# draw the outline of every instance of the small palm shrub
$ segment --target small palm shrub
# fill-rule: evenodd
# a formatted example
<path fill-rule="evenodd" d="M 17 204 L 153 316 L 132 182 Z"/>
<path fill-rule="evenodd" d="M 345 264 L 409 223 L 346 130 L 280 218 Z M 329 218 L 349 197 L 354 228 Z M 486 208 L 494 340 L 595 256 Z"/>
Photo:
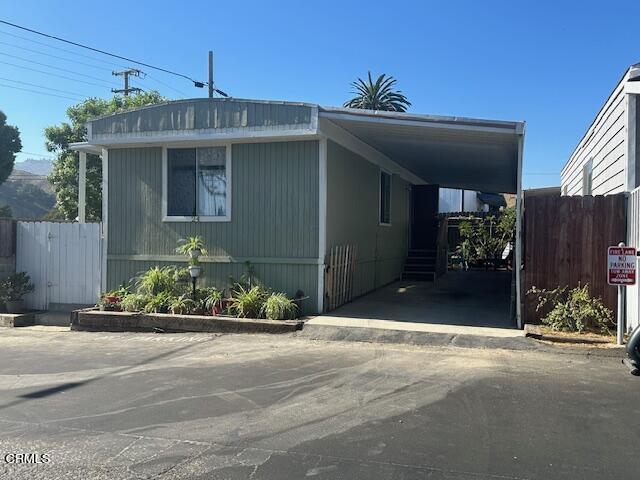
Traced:
<path fill-rule="evenodd" d="M 289 298 L 283 293 L 272 293 L 266 300 L 263 307 L 264 316 L 268 319 L 273 320 L 283 320 L 296 318 L 298 308 L 294 301 Z"/>
<path fill-rule="evenodd" d="M 185 315 L 190 313 L 196 306 L 196 302 L 192 299 L 186 295 L 182 295 L 174 300 L 173 301 L 170 306 L 170 309 L 173 314 Z"/>
<path fill-rule="evenodd" d="M 176 271 L 174 267 L 161 267 L 155 266 L 139 275 L 134 281 L 137 293 L 155 296 L 161 293 L 173 293 L 176 288 Z"/>
<path fill-rule="evenodd" d="M 260 318 L 266 298 L 268 294 L 264 287 L 257 285 L 250 288 L 246 288 L 240 284 L 236 284 L 230 302 L 229 310 L 231 314 L 241 318 Z"/>
<path fill-rule="evenodd" d="M 150 296 L 139 294 L 128 294 L 122 299 L 121 303 L 121 307 L 123 311 L 130 312 L 140 312 L 144 310 L 146 306 L 149 302 L 151 298 Z"/>
<path fill-rule="evenodd" d="M 587 331 L 610 334 L 609 326 L 613 323 L 613 312 L 604 305 L 601 299 L 592 297 L 589 293 L 588 284 L 571 289 L 567 287 L 557 288 L 552 290 L 540 289 L 534 286 L 526 293 L 537 298 L 536 312 L 546 307 L 551 308 L 549 312 L 541 318 L 542 323 L 557 331 L 576 331 L 580 333 Z"/>
<path fill-rule="evenodd" d="M 175 298 L 170 293 L 166 292 L 161 292 L 156 295 L 152 296 L 144 308 L 145 313 L 167 313 L 169 309 L 175 300 Z"/>

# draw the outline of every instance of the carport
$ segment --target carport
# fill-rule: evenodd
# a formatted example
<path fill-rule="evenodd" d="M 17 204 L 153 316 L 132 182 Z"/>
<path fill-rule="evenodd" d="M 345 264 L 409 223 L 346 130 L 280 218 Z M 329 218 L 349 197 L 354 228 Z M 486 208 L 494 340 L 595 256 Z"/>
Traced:
<path fill-rule="evenodd" d="M 420 180 L 413 185 L 434 185 L 450 188 L 516 194 L 516 209 L 517 213 L 513 273 L 501 272 L 503 276 L 496 280 L 497 284 L 506 284 L 509 313 L 509 319 L 487 320 L 486 326 L 517 326 L 522 329 L 521 296 L 522 233 L 521 228 L 522 206 L 522 166 L 525 123 L 517 121 L 502 121 L 453 117 L 321 107 L 319 111 L 319 130 L 335 138 L 347 135 L 390 160 Z M 372 312 L 387 320 L 411 321 L 412 316 L 418 321 L 451 323 L 465 325 L 464 314 L 473 315 L 474 300 L 467 305 L 455 294 L 483 282 L 473 276 L 451 271 L 429 286 L 418 283 L 397 282 L 370 293 L 332 312 L 332 316 L 349 316 L 355 318 L 376 318 Z M 486 303 L 475 305 L 480 309 L 497 303 L 493 292 L 486 295 Z M 412 308 L 417 312 L 422 309 L 434 312 L 441 312 L 430 316 L 426 321 L 417 313 L 412 314 Z M 408 303 L 398 304 L 400 298 L 412 298 Z M 424 295 L 412 295 L 419 290 L 426 290 Z M 388 308 L 380 308 L 384 303 Z"/>

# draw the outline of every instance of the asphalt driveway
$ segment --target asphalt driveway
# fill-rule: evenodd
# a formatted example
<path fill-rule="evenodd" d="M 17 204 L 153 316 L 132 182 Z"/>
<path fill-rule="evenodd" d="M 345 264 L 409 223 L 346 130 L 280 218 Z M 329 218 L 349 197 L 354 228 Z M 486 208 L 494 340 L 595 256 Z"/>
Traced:
<path fill-rule="evenodd" d="M 410 347 L 315 342 L 294 336 L 242 335 L 171 335 L 64 332 L 55 333 L 0 329 L 0 479 L 132 479 L 143 478 L 182 479 L 567 479 L 637 478 L 640 468 L 637 447 L 640 443 L 640 379 L 630 376 L 617 359 L 552 352 Z M 7 464 L 7 453 L 48 454 L 48 464 Z"/>

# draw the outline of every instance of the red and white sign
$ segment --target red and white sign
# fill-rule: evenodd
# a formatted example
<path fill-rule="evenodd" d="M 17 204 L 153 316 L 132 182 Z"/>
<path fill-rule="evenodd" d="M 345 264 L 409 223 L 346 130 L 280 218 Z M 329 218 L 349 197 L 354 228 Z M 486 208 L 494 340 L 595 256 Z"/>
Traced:
<path fill-rule="evenodd" d="M 636 281 L 636 249 L 633 247 L 626 247 L 610 246 L 608 249 L 608 284 L 613 285 L 618 285 L 622 286 L 635 285 Z"/>

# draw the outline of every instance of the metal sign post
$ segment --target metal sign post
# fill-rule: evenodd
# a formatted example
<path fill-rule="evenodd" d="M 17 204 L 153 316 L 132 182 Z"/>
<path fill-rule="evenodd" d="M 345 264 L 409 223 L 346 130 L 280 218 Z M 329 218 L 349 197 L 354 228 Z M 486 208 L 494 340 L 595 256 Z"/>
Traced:
<path fill-rule="evenodd" d="M 628 247 L 622 242 L 615 246 L 608 247 L 608 284 L 618 286 L 617 323 L 617 344 L 622 346 L 624 333 L 624 309 L 625 287 L 629 285 L 635 285 L 636 281 L 636 249 L 633 247 Z"/>

